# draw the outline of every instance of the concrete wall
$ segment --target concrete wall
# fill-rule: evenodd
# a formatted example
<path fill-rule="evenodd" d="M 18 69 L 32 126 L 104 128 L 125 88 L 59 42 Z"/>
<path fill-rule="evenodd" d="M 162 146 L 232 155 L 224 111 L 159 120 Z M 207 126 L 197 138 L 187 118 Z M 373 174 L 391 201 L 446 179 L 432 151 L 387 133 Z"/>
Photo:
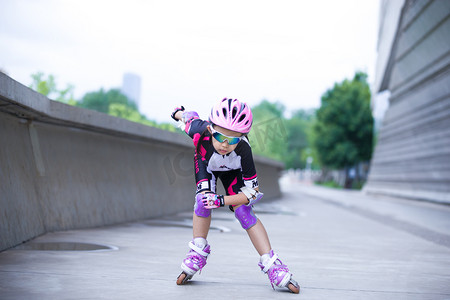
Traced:
<path fill-rule="evenodd" d="M 47 232 L 107 225 L 172 214 L 192 209 L 195 186 L 193 174 L 193 144 L 188 136 L 164 131 L 92 111 L 70 106 L 50 100 L 0 73 L 0 251 Z M 259 157 L 255 159 L 261 186 L 266 195 L 265 200 L 280 196 L 278 177 L 283 166 L 278 162 Z"/>
<path fill-rule="evenodd" d="M 369 179 L 365 187 L 366 192 L 389 194 L 410 198 L 450 203 L 450 1 L 413 1 L 407 0 L 402 7 L 400 15 L 395 17 L 398 21 L 389 20 L 389 10 L 382 7 L 381 11 L 386 14 L 380 27 L 390 24 L 398 24 L 394 42 L 389 36 L 385 38 L 381 33 L 379 47 L 384 48 L 383 43 L 391 43 L 388 63 L 383 70 L 377 70 L 379 86 L 377 92 L 388 90 L 390 92 L 389 107 L 385 115 L 379 134 L 378 141 L 371 164 Z M 385 1 L 384 5 L 389 6 L 393 2 Z M 385 56 L 378 58 L 386 60 Z"/>

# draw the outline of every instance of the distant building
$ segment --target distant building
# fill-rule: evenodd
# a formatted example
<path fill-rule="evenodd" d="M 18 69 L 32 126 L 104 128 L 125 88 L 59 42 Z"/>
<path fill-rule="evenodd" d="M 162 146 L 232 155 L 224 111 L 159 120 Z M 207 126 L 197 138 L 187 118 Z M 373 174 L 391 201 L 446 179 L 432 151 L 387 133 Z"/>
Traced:
<path fill-rule="evenodd" d="M 368 180 L 364 188 L 365 192 L 387 194 L 409 198 L 450 203 L 450 1 L 430 0 L 381 0 L 380 23 L 378 42 L 378 53 L 375 84 L 373 94 L 389 93 L 389 104 L 381 123 L 377 143 L 372 159 Z M 374 104 L 376 108 L 377 95 Z"/>
<path fill-rule="evenodd" d="M 140 101 L 141 83 L 141 79 L 139 75 L 131 73 L 125 73 L 123 76 L 123 81 L 121 90 L 123 94 L 127 96 L 130 100 L 134 101 L 139 108 Z"/>

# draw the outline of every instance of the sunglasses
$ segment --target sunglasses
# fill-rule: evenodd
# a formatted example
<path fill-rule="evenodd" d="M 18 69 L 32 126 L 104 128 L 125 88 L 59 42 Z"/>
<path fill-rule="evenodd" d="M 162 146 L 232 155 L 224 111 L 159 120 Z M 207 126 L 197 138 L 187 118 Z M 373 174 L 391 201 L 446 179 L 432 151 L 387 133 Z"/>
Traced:
<path fill-rule="evenodd" d="M 244 136 L 238 137 L 231 137 L 223 134 L 213 129 L 212 125 L 210 128 L 212 132 L 213 137 L 219 142 L 222 143 L 226 141 L 227 141 L 229 145 L 233 145 L 239 143 L 239 142 L 243 137 Z"/>

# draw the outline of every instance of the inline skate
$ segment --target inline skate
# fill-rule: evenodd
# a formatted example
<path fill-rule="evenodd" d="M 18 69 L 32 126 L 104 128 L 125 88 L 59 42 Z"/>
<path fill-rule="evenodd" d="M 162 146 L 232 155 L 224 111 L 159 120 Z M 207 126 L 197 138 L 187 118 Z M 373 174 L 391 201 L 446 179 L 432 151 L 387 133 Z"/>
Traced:
<path fill-rule="evenodd" d="M 207 243 L 203 247 L 195 244 L 192 240 L 189 244 L 190 250 L 187 254 L 181 265 L 182 273 L 178 276 L 177 281 L 177 285 L 182 285 L 192 278 L 196 272 L 202 269 L 206 264 L 207 257 L 210 253 L 210 247 Z"/>
<path fill-rule="evenodd" d="M 292 292 L 297 294 L 300 290 L 300 286 L 292 277 L 292 275 L 289 271 L 288 267 L 282 263 L 277 254 L 272 250 L 271 250 L 269 254 L 262 257 L 259 265 L 263 273 L 267 274 L 273 288 L 275 289 L 274 285 L 281 288 L 286 287 Z"/>

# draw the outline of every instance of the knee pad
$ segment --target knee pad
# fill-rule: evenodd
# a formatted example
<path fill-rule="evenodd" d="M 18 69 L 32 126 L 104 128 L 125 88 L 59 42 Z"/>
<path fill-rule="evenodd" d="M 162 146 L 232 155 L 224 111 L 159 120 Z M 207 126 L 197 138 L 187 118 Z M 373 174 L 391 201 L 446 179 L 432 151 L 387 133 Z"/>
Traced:
<path fill-rule="evenodd" d="M 194 212 L 197 216 L 202 217 L 209 217 L 211 214 L 211 210 L 204 207 L 201 201 L 203 197 L 203 194 L 200 193 L 196 195 L 196 198 L 194 206 Z"/>
<path fill-rule="evenodd" d="M 246 230 L 250 228 L 256 224 L 257 222 L 257 218 L 254 213 L 251 206 L 243 205 L 242 205 L 235 209 L 235 216 L 239 221 L 242 227 Z"/>

